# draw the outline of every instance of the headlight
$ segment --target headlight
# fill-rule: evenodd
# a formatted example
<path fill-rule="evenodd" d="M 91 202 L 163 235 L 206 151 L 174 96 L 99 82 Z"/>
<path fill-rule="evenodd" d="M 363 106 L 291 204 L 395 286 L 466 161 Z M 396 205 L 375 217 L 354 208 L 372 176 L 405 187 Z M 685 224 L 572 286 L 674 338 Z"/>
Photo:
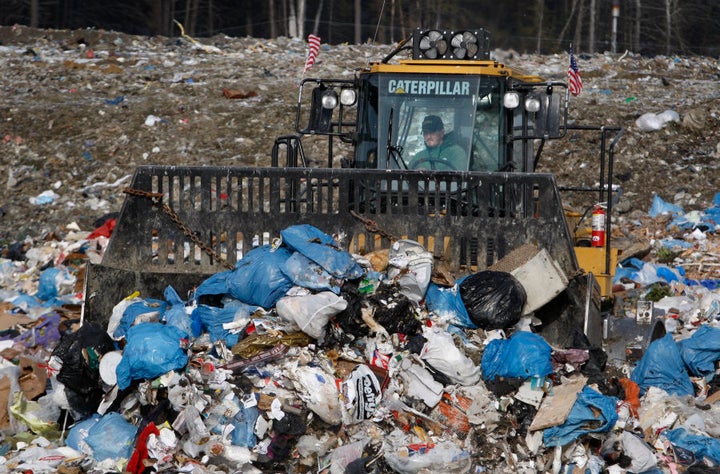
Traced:
<path fill-rule="evenodd" d="M 510 109 L 514 109 L 518 107 L 520 103 L 520 96 L 518 92 L 511 91 L 506 93 L 503 98 L 503 104 L 505 108 Z"/>
<path fill-rule="evenodd" d="M 535 97 L 527 97 L 525 100 L 525 107 L 526 111 L 533 113 L 538 112 L 540 108 L 540 100 Z"/>
<path fill-rule="evenodd" d="M 354 105 L 356 101 L 356 91 L 353 89 L 346 88 L 341 90 L 340 97 L 340 101 L 342 105 L 349 106 Z"/>
<path fill-rule="evenodd" d="M 324 93 L 321 100 L 322 107 L 325 109 L 334 109 L 338 104 L 338 97 L 335 91 L 329 90 Z"/>

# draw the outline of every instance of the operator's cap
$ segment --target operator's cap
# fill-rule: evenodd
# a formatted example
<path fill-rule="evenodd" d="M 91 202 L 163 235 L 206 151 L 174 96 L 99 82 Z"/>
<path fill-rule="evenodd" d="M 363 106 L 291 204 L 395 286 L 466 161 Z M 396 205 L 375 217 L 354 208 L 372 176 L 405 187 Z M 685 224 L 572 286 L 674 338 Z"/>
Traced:
<path fill-rule="evenodd" d="M 425 117 L 422 124 L 422 133 L 429 132 L 435 132 L 443 130 L 444 126 L 442 121 L 440 117 L 435 115 L 430 115 Z"/>

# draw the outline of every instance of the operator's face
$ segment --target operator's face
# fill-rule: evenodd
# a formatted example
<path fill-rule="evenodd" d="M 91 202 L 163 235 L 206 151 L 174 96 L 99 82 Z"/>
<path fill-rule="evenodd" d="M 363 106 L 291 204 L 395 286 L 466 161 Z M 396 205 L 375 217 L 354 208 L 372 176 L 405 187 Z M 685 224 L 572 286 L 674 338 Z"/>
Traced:
<path fill-rule="evenodd" d="M 428 148 L 433 148 L 439 146 L 443 141 L 444 130 L 440 130 L 439 131 L 433 132 L 427 131 L 423 132 L 424 141 Z"/>

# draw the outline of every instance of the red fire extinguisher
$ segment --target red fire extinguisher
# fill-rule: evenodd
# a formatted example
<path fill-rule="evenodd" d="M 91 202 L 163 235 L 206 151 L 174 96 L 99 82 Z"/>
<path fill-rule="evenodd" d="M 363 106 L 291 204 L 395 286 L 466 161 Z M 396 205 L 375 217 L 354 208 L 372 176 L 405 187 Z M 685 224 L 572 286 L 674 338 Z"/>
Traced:
<path fill-rule="evenodd" d="M 606 232 L 606 227 L 605 222 L 606 216 L 605 207 L 601 202 L 595 205 L 592 213 L 591 236 L 591 247 L 601 247 L 605 246 Z"/>

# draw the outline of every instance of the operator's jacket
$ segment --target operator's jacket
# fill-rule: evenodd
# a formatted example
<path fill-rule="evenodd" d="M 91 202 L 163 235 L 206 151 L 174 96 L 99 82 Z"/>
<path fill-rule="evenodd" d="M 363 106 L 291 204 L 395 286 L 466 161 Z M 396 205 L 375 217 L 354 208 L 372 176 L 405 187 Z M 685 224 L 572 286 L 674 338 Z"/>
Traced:
<path fill-rule="evenodd" d="M 431 148 L 426 147 L 415 155 L 408 166 L 409 168 L 414 169 L 420 168 L 427 169 L 433 169 L 442 171 L 451 170 L 467 170 L 467 155 L 464 149 L 456 143 L 455 135 L 452 131 L 444 135 L 442 144 L 437 147 Z"/>

